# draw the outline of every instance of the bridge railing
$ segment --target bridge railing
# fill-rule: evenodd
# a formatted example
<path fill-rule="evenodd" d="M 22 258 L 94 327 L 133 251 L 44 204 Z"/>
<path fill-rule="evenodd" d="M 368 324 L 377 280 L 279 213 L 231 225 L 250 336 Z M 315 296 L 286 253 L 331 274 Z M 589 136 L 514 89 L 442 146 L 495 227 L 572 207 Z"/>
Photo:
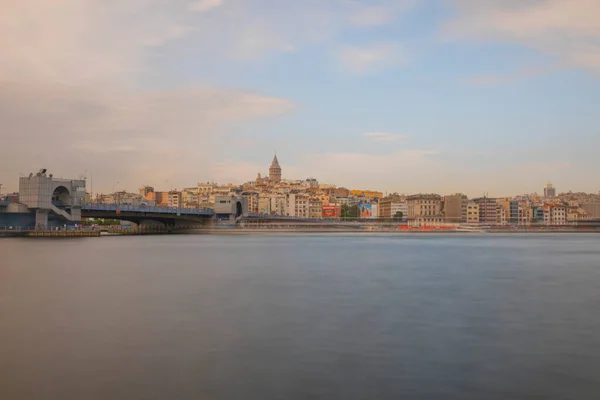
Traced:
<path fill-rule="evenodd" d="M 110 212 L 114 211 L 127 212 L 150 213 L 161 214 L 186 215 L 213 215 L 214 211 L 211 209 L 181 208 L 165 207 L 149 206 L 141 205 L 137 206 L 112 204 L 90 203 L 82 206 L 82 211 L 103 211 Z"/>
<path fill-rule="evenodd" d="M 6 225 L 4 226 L 0 226 L 0 231 L 31 231 L 36 230 L 36 226 L 22 226 L 10 225 Z"/>
<path fill-rule="evenodd" d="M 0 231 L 8 232 L 15 231 L 13 232 L 34 231 L 83 231 L 98 230 L 88 226 L 78 225 L 77 227 L 73 226 L 60 227 L 52 226 L 46 226 L 44 227 L 40 226 L 26 225 L 22 226 L 12 225 L 4 225 L 0 227 Z"/>

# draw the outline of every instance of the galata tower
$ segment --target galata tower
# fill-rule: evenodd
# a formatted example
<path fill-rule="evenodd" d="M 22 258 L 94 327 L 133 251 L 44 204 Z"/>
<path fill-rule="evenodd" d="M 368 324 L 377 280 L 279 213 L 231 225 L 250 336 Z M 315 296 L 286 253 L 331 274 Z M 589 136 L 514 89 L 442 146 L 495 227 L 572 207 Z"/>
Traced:
<path fill-rule="evenodd" d="M 271 183 L 274 184 L 278 183 L 281 181 L 282 171 L 280 166 L 276 154 L 273 159 L 272 163 L 269 169 L 269 178 Z"/>

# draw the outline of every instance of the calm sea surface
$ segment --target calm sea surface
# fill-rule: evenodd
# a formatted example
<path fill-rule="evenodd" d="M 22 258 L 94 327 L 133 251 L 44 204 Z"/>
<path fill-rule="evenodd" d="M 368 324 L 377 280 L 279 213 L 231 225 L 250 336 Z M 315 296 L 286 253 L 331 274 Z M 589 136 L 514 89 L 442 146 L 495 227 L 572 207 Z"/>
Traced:
<path fill-rule="evenodd" d="M 0 400 L 57 399 L 251 399 L 600 399 L 600 235 L 547 235 L 313 236 L 305 235 L 273 236 L 168 236 L 74 239 L 0 239 Z"/>

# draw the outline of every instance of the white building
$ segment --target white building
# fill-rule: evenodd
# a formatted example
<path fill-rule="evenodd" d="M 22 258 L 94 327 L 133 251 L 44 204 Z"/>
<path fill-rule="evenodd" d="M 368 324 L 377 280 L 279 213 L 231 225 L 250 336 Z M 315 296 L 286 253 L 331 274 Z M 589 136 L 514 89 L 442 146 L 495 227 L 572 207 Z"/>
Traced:
<path fill-rule="evenodd" d="M 391 205 L 391 216 L 394 217 L 399 212 L 403 213 L 402 214 L 402 221 L 406 221 L 408 217 L 408 204 L 405 200 L 400 202 L 392 202 Z M 373 210 L 373 214 L 376 215 L 376 206 L 374 205 L 375 209 Z"/>
<path fill-rule="evenodd" d="M 309 218 L 309 196 L 304 194 L 288 194 L 286 200 L 286 204 L 287 212 L 285 215 L 301 218 Z"/>
<path fill-rule="evenodd" d="M 567 225 L 567 215 L 566 206 L 558 203 L 544 204 L 544 225 Z"/>
<path fill-rule="evenodd" d="M 198 194 L 206 194 L 210 195 L 213 191 L 214 187 L 214 185 L 210 183 L 205 183 L 207 184 L 198 184 L 197 186 L 197 190 Z"/>
<path fill-rule="evenodd" d="M 274 194 L 270 196 L 270 213 L 278 215 L 288 215 L 287 202 L 286 195 Z"/>

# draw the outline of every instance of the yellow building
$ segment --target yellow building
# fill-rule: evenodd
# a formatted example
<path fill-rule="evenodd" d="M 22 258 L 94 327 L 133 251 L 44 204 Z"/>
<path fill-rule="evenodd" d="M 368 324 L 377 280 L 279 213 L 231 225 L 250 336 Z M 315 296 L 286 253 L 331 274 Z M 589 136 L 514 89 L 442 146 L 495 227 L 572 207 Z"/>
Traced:
<path fill-rule="evenodd" d="M 476 224 L 480 222 L 479 215 L 480 211 L 479 210 L 479 204 L 478 204 L 474 202 L 469 202 L 467 206 L 467 217 L 466 222 L 470 224 Z"/>
<path fill-rule="evenodd" d="M 356 189 L 350 191 L 350 194 L 354 196 L 364 197 L 373 198 L 383 198 L 383 193 L 381 192 L 369 190 L 360 190 Z"/>

